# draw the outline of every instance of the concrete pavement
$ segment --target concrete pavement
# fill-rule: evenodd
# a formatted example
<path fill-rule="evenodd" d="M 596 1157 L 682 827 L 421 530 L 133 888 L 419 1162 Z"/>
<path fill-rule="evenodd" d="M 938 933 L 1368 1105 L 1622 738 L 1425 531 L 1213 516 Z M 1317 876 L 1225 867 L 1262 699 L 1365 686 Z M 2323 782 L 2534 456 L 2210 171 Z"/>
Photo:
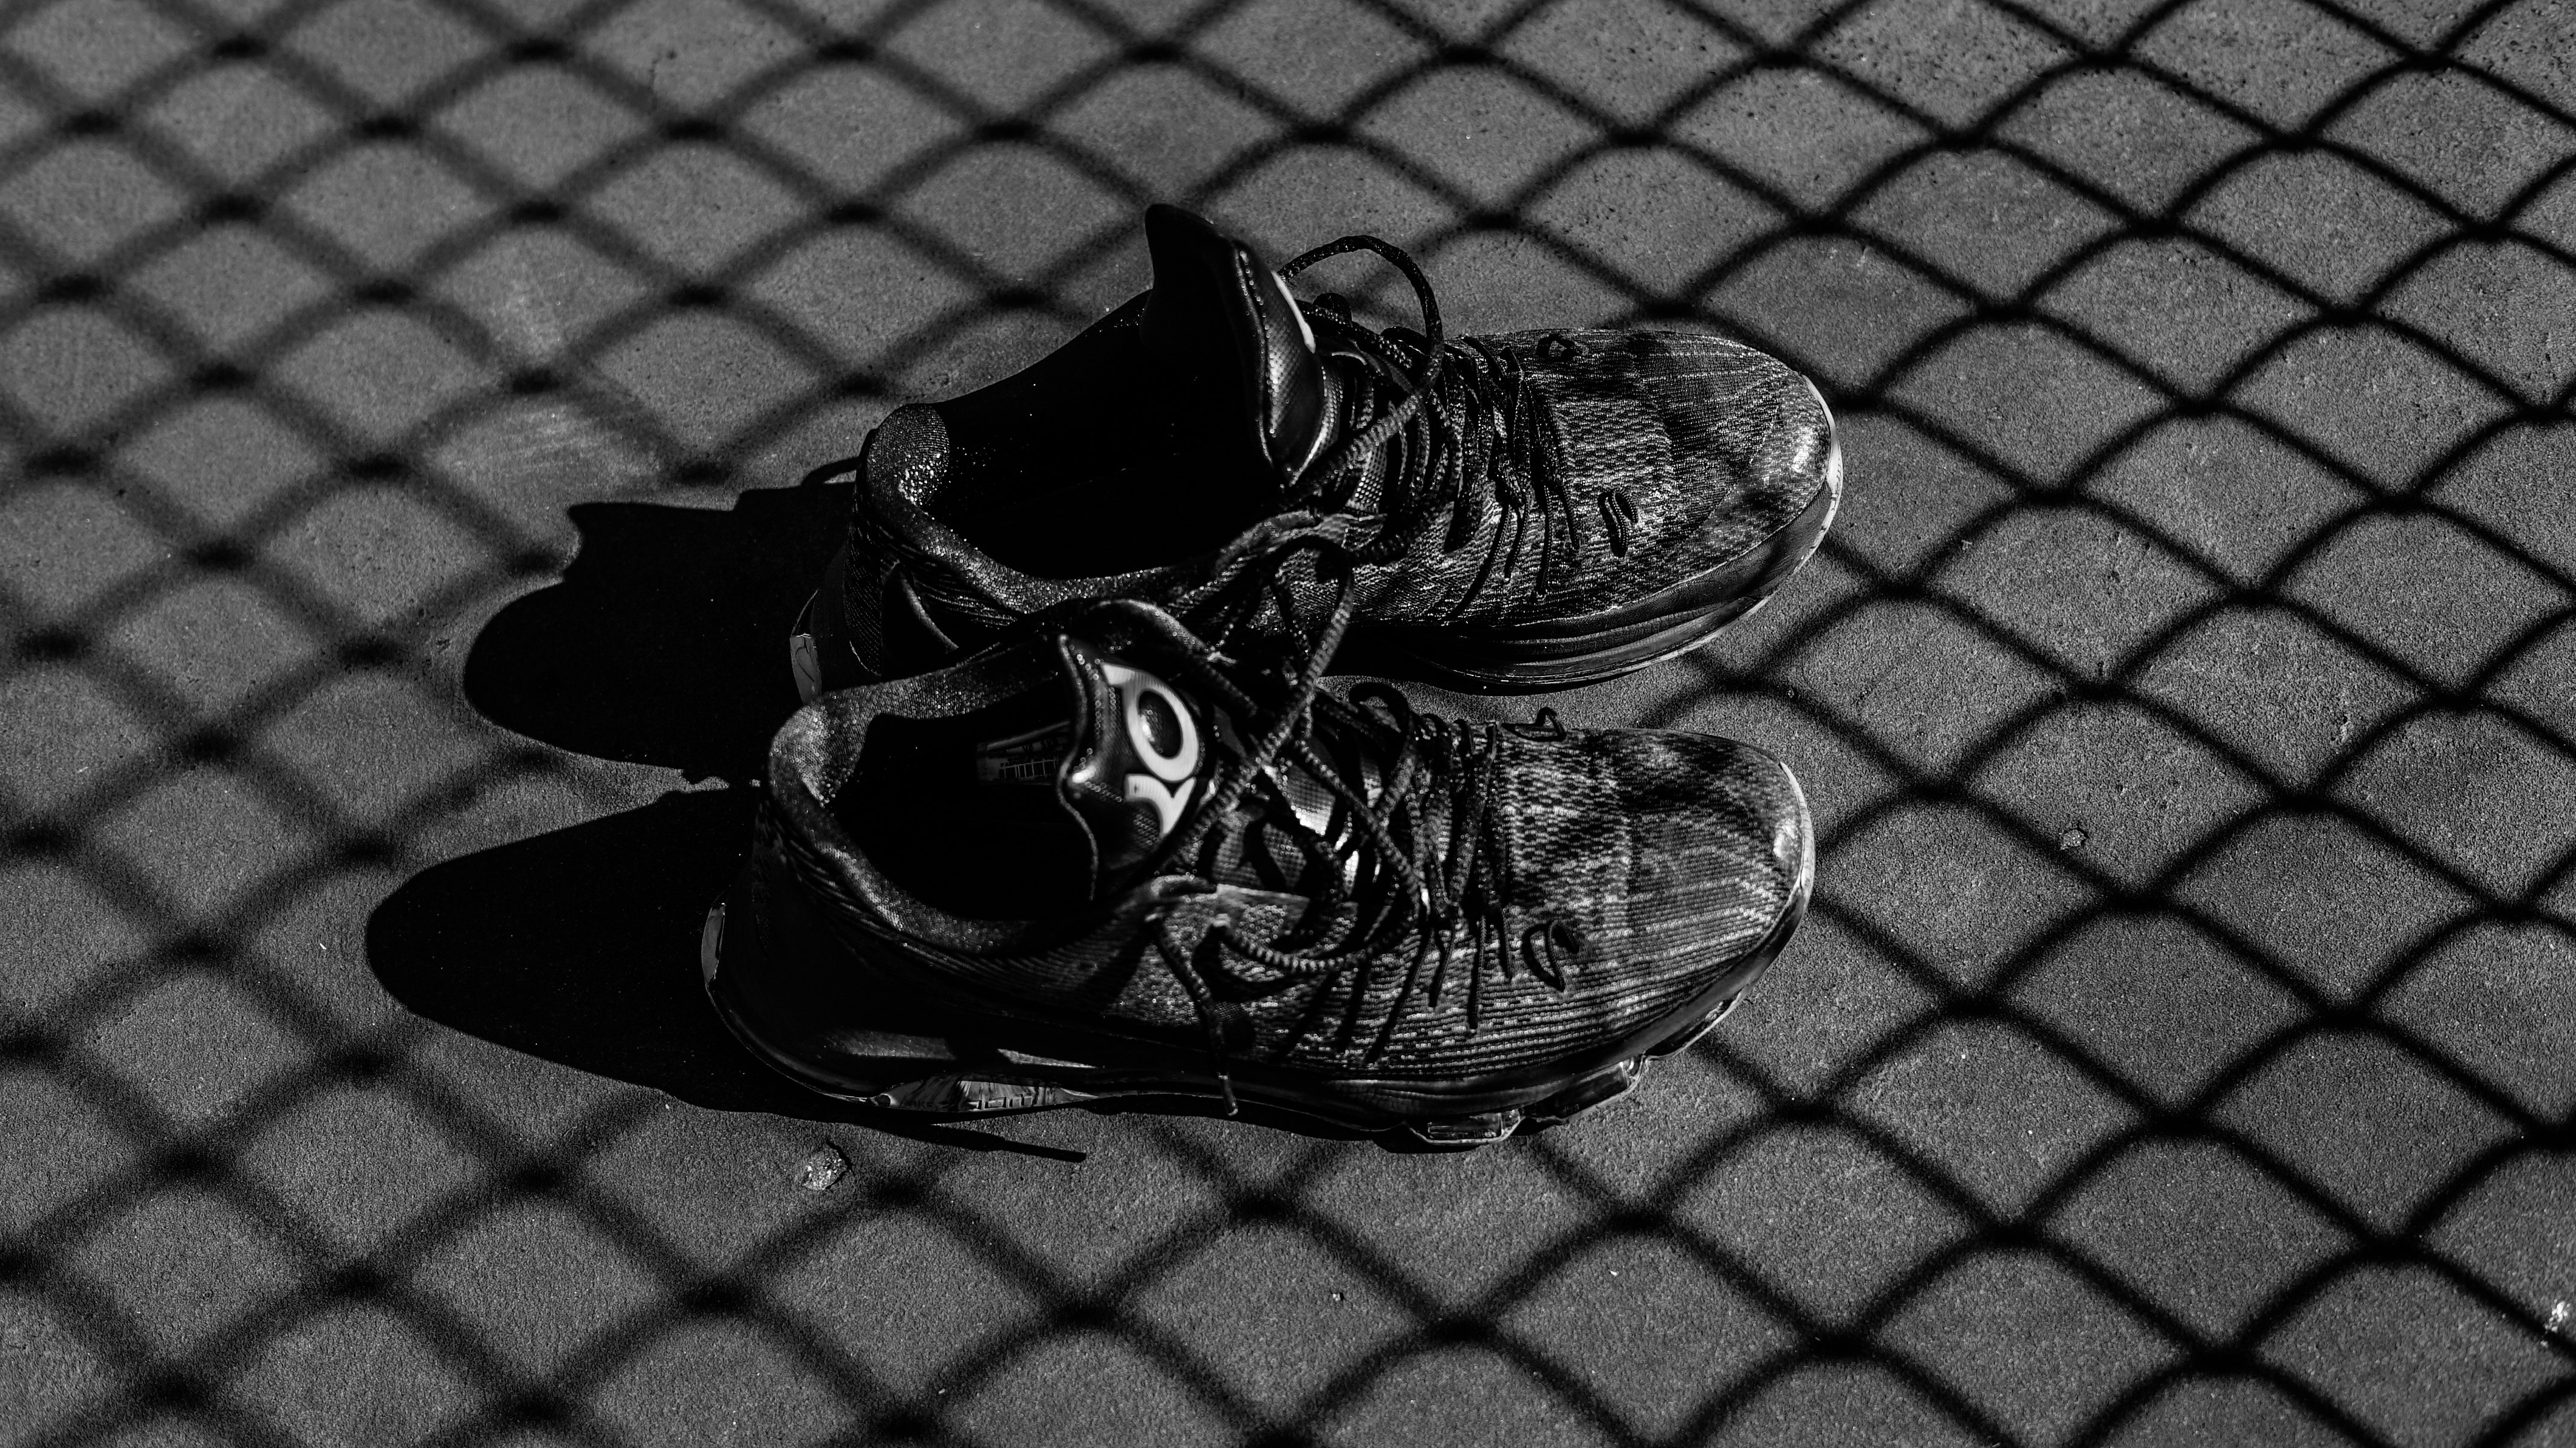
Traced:
<path fill-rule="evenodd" d="M 2576 949 L 2576 430 L 2576 20 L 2560 5 L 2216 0 L 2166 4 L 921 0 L 56 0 L 0 10 L 0 725 L 0 901 L 0 1442 L 71 1443 L 2490 1443 L 2576 1443 Z M 894 405 L 1008 372 L 1144 282 L 1137 216 L 1155 198 L 1197 206 L 1281 253 L 1371 230 L 1423 258 L 1456 331 L 1652 320 L 1744 335 L 1814 375 L 1845 422 L 1851 491 L 1825 553 L 1768 608 L 1683 664 L 1550 702 L 1569 718 L 1735 733 L 1794 764 L 1824 832 L 1816 910 L 1781 965 L 1721 1031 L 1627 1101 L 1563 1130 L 1454 1158 L 1216 1119 L 1072 1114 L 896 1133 L 772 1082 L 698 1008 L 695 928 L 738 854 L 765 735 L 792 701 L 779 648 L 842 495 L 808 478 Z"/>

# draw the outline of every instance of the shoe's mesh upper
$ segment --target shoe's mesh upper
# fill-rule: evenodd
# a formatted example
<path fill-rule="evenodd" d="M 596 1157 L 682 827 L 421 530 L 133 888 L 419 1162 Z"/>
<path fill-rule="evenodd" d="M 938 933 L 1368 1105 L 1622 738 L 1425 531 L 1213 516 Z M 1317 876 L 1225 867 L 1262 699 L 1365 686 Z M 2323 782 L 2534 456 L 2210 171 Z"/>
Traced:
<path fill-rule="evenodd" d="M 1410 933 L 1367 968 L 1238 1001 L 1242 1058 L 1323 1073 L 1424 1078 L 1480 1073 L 1546 1062 L 1613 1040 L 1678 1007 L 1758 944 L 1791 907 L 1808 849 L 1804 806 L 1787 771 L 1755 749 L 1715 737 L 1633 731 L 1572 731 L 1552 740 L 1505 734 L 1499 814 L 1511 864 L 1506 921 L 1513 966 L 1505 973 L 1491 948 L 1471 973 L 1463 940 L 1433 1001 L 1434 951 L 1410 971 L 1419 935 Z M 855 771 L 875 688 L 832 694 L 788 723 L 773 748 L 771 801 L 759 848 L 763 871 L 818 901 L 843 935 L 881 954 L 889 947 L 993 1010 L 1039 1022 L 1111 1030 L 1196 1052 L 1204 1040 L 1195 1006 L 1152 948 L 1152 901 L 1136 893 L 1069 931 L 1058 925 L 957 921 L 896 895 L 840 828 L 830 804 Z M 1230 911 L 1234 929 L 1252 940 L 1274 940 L 1305 905 L 1238 869 L 1221 878 L 1242 890 L 1163 902 L 1173 933 L 1204 965 L 1217 955 L 1204 932 Z M 1561 991 L 1523 967 L 1518 942 L 1525 929 L 1570 919 L 1587 943 L 1567 965 Z M 1237 962 L 1221 973 L 1256 981 L 1265 973 Z"/>
<path fill-rule="evenodd" d="M 1620 1036 L 1679 1006 L 1714 976 L 1756 947 L 1789 906 L 1805 844 L 1804 808 L 1785 769 L 1747 745 L 1707 736 L 1611 730 L 1570 732 L 1561 742 L 1503 737 L 1505 793 L 1500 811 L 1513 872 L 1514 967 L 1508 979 L 1491 961 L 1476 975 L 1477 1028 L 1469 1031 L 1468 983 L 1454 962 L 1436 1008 L 1421 1000 L 1420 986 L 1399 1012 L 1408 972 L 1397 962 L 1366 973 L 1369 989 L 1349 1045 L 1337 1050 L 1330 1032 L 1299 1040 L 1293 1059 L 1321 1066 L 1402 1074 L 1489 1071 L 1537 1062 Z M 1588 943 L 1559 991 L 1520 964 L 1516 936 L 1546 918 L 1572 918 Z M 1377 1066 L 1366 1068 L 1361 1052 L 1393 1011 L 1396 1018 Z M 1342 992 L 1318 1014 L 1338 1018 L 1349 998 Z"/>
<path fill-rule="evenodd" d="M 1741 557 L 1795 518 L 1828 482 L 1831 422 L 1801 377 L 1763 353 L 1720 337 L 1692 333 L 1584 331 L 1512 333 L 1483 340 L 1514 358 L 1553 417 L 1573 538 L 1570 550 L 1559 541 L 1542 576 L 1534 519 L 1511 572 L 1476 581 L 1511 513 L 1485 503 L 1471 535 L 1460 539 L 1439 525 L 1424 529 L 1400 560 L 1369 571 L 1365 616 L 1380 624 L 1456 623 L 1503 626 L 1602 610 L 1640 599 Z M 1616 492 L 1634 506 L 1624 554 L 1613 550 L 1603 502 Z"/>
<path fill-rule="evenodd" d="M 1520 369 L 1549 418 L 1553 480 L 1562 490 L 1545 568 L 1540 567 L 1541 528 L 1532 509 L 1513 514 L 1492 502 L 1492 481 L 1473 477 L 1464 532 L 1450 525 L 1451 508 L 1439 507 L 1399 556 L 1361 570 L 1362 624 L 1505 629 L 1630 604 L 1741 558 L 1798 516 L 1831 483 L 1831 421 L 1803 379 L 1765 354 L 1726 339 L 1691 332 L 1522 332 L 1478 340 Z M 944 440 L 921 434 L 930 410 L 907 407 L 879 429 L 852 522 L 845 614 L 865 666 L 880 677 L 932 667 L 945 650 L 905 650 L 867 630 L 863 621 L 915 607 L 886 566 L 899 561 L 940 631 L 961 639 L 987 639 L 1001 619 L 1107 591 L 1104 580 L 1042 580 L 1018 575 L 912 510 L 945 452 Z M 1205 578 L 1196 568 L 1176 565 L 1118 579 L 1119 594 L 1179 606 Z M 1313 588 L 1313 558 L 1289 559 L 1282 579 L 1301 591 Z M 1614 549 L 1605 506 L 1624 501 L 1625 549 Z M 921 630 L 898 616 L 885 626 Z M 1523 497 L 1541 491 L 1519 477 Z"/>

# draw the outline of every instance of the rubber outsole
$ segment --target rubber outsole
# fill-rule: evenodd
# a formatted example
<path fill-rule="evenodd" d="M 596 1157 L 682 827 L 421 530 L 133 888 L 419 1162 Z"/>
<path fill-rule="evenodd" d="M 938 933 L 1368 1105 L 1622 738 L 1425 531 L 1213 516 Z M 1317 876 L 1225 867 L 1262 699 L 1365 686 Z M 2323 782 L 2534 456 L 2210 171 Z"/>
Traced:
<path fill-rule="evenodd" d="M 1807 870 L 1781 918 L 1751 952 L 1684 1003 L 1615 1043 L 1566 1061 L 1484 1077 L 1434 1081 L 1299 1077 L 1247 1063 L 1225 1077 L 1175 1064 L 1168 1049 L 1152 1047 L 1153 1060 L 1114 1066 L 1036 1055 L 990 1043 L 1009 1027 L 930 1009 L 955 1036 L 843 1023 L 830 1032 L 841 1067 L 824 1067 L 769 1039 L 732 982 L 765 966 L 761 944 L 728 927 L 730 901 L 712 907 L 701 938 L 701 968 L 711 1003 L 728 1028 L 753 1056 L 806 1090 L 853 1105 L 911 1117 L 950 1120 L 1070 1108 L 1138 1109 L 1163 1101 L 1242 1102 L 1355 1131 L 1402 1131 L 1428 1146 L 1471 1147 L 1505 1139 L 1525 1125 L 1555 1125 L 1627 1095 L 1644 1080 L 1652 1061 L 1685 1048 L 1706 1034 L 1769 968 L 1802 919 L 1812 873 Z"/>

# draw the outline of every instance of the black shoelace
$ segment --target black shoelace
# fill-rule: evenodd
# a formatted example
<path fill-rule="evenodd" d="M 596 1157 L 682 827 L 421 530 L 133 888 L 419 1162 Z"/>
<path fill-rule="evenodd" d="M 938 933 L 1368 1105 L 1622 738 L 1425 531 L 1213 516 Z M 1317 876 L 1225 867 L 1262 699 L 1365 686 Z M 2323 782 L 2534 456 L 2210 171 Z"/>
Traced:
<path fill-rule="evenodd" d="M 1311 904 L 1300 921 L 1269 941 L 1249 939 L 1227 918 L 1206 928 L 1214 956 L 1193 960 L 1165 911 L 1152 919 L 1156 952 L 1191 1001 L 1205 1032 L 1229 1113 L 1235 1109 L 1226 1031 L 1231 1002 L 1354 974 L 1341 1029 L 1347 1045 L 1369 993 L 1368 972 L 1411 936 L 1404 981 L 1364 1055 L 1378 1058 L 1414 1000 L 1436 1007 L 1455 972 L 1464 974 L 1468 1030 L 1480 1027 L 1483 971 L 1490 960 L 1508 982 L 1523 968 L 1558 991 L 1585 942 L 1579 925 L 1561 917 L 1510 930 L 1511 854 L 1499 818 L 1504 730 L 1540 740 L 1565 737 L 1551 709 L 1528 725 L 1494 725 L 1422 714 L 1389 685 L 1364 685 L 1345 700 L 1320 691 L 1324 668 L 1353 613 L 1346 573 L 1340 597 L 1300 668 L 1283 679 L 1259 679 L 1180 627 L 1163 629 L 1195 685 L 1240 720 L 1269 720 L 1267 729 L 1228 768 L 1193 818 L 1167 847 L 1166 887 L 1184 896 L 1218 891 L 1205 863 L 1246 847 L 1250 831 L 1267 826 L 1299 853 Z M 1282 781 L 1282 767 L 1299 769 L 1331 796 L 1333 809 L 1321 828 L 1303 818 Z M 1372 780 L 1361 757 L 1379 764 Z"/>
<path fill-rule="evenodd" d="M 1567 483 L 1566 444 L 1553 412 L 1531 382 L 1523 358 L 1478 337 L 1449 342 L 1430 281 L 1407 252 L 1379 238 L 1354 234 L 1308 251 L 1280 269 L 1284 279 L 1332 257 L 1368 250 L 1397 267 L 1414 290 L 1424 328 L 1373 331 L 1351 320 L 1347 302 L 1332 293 L 1301 307 L 1326 355 L 1343 357 L 1340 438 L 1306 468 L 1290 506 L 1347 522 L 1331 546 L 1355 563 L 1383 565 L 1404 556 L 1425 529 L 1446 519 L 1443 552 L 1454 553 L 1484 532 L 1489 544 L 1472 581 L 1451 605 L 1461 615 L 1491 586 L 1534 558 L 1536 588 L 1544 588 L 1552 568 L 1580 569 L 1585 526 Z M 943 607 L 992 631 L 1014 623 L 1014 613 L 860 510 L 856 515 L 871 547 Z M 1276 589 L 1275 553 L 1225 557 L 1188 606 L 1221 642 Z M 1638 509 L 1615 487 L 1596 498 L 1605 539 L 1613 554 L 1625 556 Z M 1372 505 L 1354 507 L 1373 470 L 1379 483 Z M 1577 345 L 1560 333 L 1545 343 L 1571 356 Z M 1275 541 L 1278 549 L 1294 549 L 1308 540 L 1293 536 Z M 1489 508 L 1497 511 L 1489 533 L 1482 525 Z"/>
<path fill-rule="evenodd" d="M 1455 553 L 1483 533 L 1488 545 L 1473 578 L 1448 606 L 1453 619 L 1529 557 L 1535 560 L 1534 588 L 1545 588 L 1551 568 L 1580 569 L 1584 528 L 1567 482 L 1566 445 L 1556 420 L 1517 354 L 1478 337 L 1449 342 L 1429 280 L 1407 252 L 1379 238 L 1354 234 L 1304 253 L 1280 269 L 1284 279 L 1335 256 L 1368 250 L 1396 266 L 1414 289 L 1424 328 L 1372 331 L 1351 320 L 1347 301 L 1331 293 L 1301 307 L 1326 355 L 1342 358 L 1340 438 L 1307 466 L 1288 502 L 1316 520 L 1311 528 L 1270 539 L 1263 550 L 1221 558 L 1211 578 L 1179 604 L 1222 645 L 1268 604 L 1283 621 L 1295 615 L 1295 593 L 1279 564 L 1302 547 L 1337 555 L 1354 565 L 1385 565 L 1406 556 L 1426 529 L 1445 523 L 1443 553 Z M 1613 554 L 1625 555 L 1638 512 L 1624 492 L 1608 488 L 1596 500 Z M 1573 341 L 1558 333 L 1542 345 L 1574 349 Z M 1373 474 L 1379 483 L 1371 501 L 1361 500 Z"/>
<path fill-rule="evenodd" d="M 1444 552 L 1454 553 L 1477 537 L 1489 508 L 1496 514 L 1477 575 L 1455 605 L 1464 610 L 1491 582 L 1512 573 L 1528 550 L 1543 589 L 1551 567 L 1580 568 L 1584 526 L 1569 488 L 1566 440 L 1517 353 L 1480 338 L 1447 341 L 1431 283 L 1407 252 L 1376 237 L 1352 235 L 1307 252 L 1280 269 L 1284 279 L 1334 256 L 1369 250 L 1396 266 L 1415 290 L 1424 328 L 1373 331 L 1352 321 L 1347 300 L 1329 292 L 1302 308 L 1327 354 L 1343 357 L 1343 441 L 1309 468 L 1299 487 L 1306 505 L 1329 511 L 1350 508 L 1375 461 L 1381 475 L 1376 510 L 1384 517 L 1377 552 L 1391 558 L 1445 516 Z M 1598 501 L 1612 552 L 1624 555 L 1637 512 L 1625 494 L 1611 489 Z M 1543 343 L 1562 362 L 1580 351 L 1573 339 L 1557 333 Z"/>

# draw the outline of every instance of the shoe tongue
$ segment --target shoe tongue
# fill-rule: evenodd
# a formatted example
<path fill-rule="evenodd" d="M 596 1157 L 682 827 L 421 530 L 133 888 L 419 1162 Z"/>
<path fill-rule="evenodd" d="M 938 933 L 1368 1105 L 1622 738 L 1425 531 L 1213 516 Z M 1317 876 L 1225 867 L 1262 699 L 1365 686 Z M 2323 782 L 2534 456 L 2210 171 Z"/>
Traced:
<path fill-rule="evenodd" d="M 1156 675 L 1067 635 L 1059 643 L 1068 689 L 1069 718 L 1061 723 L 977 746 L 977 775 L 988 783 L 1048 784 L 1090 841 L 1092 899 L 1112 893 L 1162 845 L 1204 797 L 1214 768 L 1210 717 L 1200 704 Z"/>
<path fill-rule="evenodd" d="M 1147 345 L 1171 370 L 1180 390 L 1205 394 L 1215 405 L 1236 410 L 1245 418 L 1245 437 L 1283 488 L 1291 483 L 1320 450 L 1328 419 L 1331 385 L 1309 328 L 1279 278 L 1247 247 L 1190 212 L 1158 203 L 1146 212 L 1146 231 L 1155 280 L 1142 325 Z"/>

